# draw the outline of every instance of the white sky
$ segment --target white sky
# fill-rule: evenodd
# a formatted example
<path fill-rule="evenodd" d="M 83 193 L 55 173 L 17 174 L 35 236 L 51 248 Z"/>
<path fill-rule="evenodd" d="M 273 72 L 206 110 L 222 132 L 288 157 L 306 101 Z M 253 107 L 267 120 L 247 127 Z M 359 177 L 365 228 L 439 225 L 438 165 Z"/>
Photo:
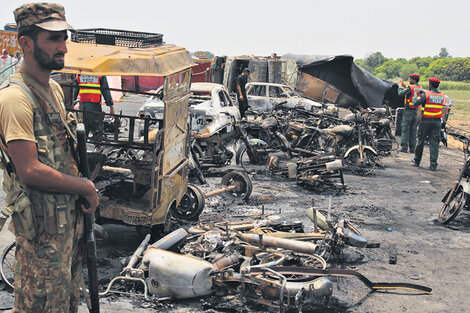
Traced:
<path fill-rule="evenodd" d="M 274 52 L 280 55 L 287 53 L 304 54 L 350 54 L 357 58 L 363 58 L 372 52 L 379 51 L 390 58 L 438 55 L 440 47 L 445 47 L 453 57 L 468 57 L 470 48 L 470 2 L 461 0 L 434 1 L 348 0 L 305 1 L 293 0 L 288 1 L 242 0 L 233 1 L 215 0 L 202 0 L 198 1 L 180 0 L 163 1 L 157 0 L 63 0 L 58 2 L 65 6 L 67 21 L 75 28 L 110 28 L 148 32 L 163 33 L 165 42 L 182 46 L 191 51 L 206 50 L 218 55 L 238 55 L 242 54 L 269 55 Z M 3 0 L 0 12 L 0 26 L 14 21 L 13 10 L 27 1 Z"/>

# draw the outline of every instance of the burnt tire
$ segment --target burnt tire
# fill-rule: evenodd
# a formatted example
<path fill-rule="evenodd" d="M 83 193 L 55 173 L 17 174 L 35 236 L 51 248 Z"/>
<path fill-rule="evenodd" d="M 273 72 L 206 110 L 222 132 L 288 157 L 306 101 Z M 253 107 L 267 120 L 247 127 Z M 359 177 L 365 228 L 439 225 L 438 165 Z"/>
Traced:
<path fill-rule="evenodd" d="M 175 219 L 179 221 L 192 221 L 197 220 L 199 216 L 202 212 L 204 208 L 205 204 L 204 194 L 202 192 L 197 186 L 188 183 L 187 191 L 183 196 L 178 206 L 172 208 L 170 212 Z"/>
<path fill-rule="evenodd" d="M 461 189 L 459 189 L 456 194 L 454 194 L 452 198 L 447 205 L 445 202 L 439 214 L 438 221 L 445 225 L 451 222 L 466 205 L 467 197 L 465 192 Z"/>
<path fill-rule="evenodd" d="M 262 173 L 266 171 L 268 164 L 269 154 L 264 147 L 260 146 L 261 147 L 254 146 L 253 150 L 258 160 L 254 161 L 249 155 L 247 149 L 245 145 L 241 145 L 237 150 L 236 155 L 236 164 L 241 166 L 246 173 L 251 174 Z"/>
<path fill-rule="evenodd" d="M 236 190 L 228 191 L 224 191 L 223 195 L 229 198 L 234 199 L 248 200 L 252 192 L 252 181 L 250 177 L 246 173 L 238 171 L 231 171 L 223 176 L 221 182 L 221 186 L 237 186 Z"/>
<path fill-rule="evenodd" d="M 361 160 L 359 149 L 355 149 L 350 152 L 347 157 L 344 158 L 345 163 L 350 171 L 355 174 L 359 175 L 364 176 L 368 175 L 374 171 L 377 161 L 377 156 L 371 151 L 367 149 L 363 149 L 363 157 Z"/>
<path fill-rule="evenodd" d="M 5 248 L 2 254 L 0 262 L 1 262 L 0 272 L 2 280 L 4 281 L 7 286 L 13 290 L 14 286 L 14 277 L 15 273 L 14 266 L 16 246 L 16 242 L 13 242 Z"/>

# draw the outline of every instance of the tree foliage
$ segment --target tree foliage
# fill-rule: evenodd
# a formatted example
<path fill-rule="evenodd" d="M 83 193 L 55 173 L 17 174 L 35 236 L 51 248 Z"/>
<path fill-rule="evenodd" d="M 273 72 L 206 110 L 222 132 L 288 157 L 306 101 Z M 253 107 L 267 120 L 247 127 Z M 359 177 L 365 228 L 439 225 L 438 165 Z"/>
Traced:
<path fill-rule="evenodd" d="M 410 76 L 412 74 L 418 73 L 418 66 L 415 64 L 411 63 L 407 63 L 402 66 L 401 67 L 399 74 L 399 77 L 405 78 Z"/>
<path fill-rule="evenodd" d="M 383 63 L 387 61 L 387 60 L 383 55 L 381 52 L 375 52 L 366 57 L 364 61 L 362 66 L 370 72 L 373 72 L 375 68 L 376 68 L 382 65 Z"/>
<path fill-rule="evenodd" d="M 446 48 L 444 47 L 443 46 L 440 50 L 439 55 L 440 58 L 446 58 L 450 57 L 450 56 Z"/>
<path fill-rule="evenodd" d="M 410 74 L 417 73 L 422 75 L 422 80 L 434 76 L 442 80 L 455 81 L 470 81 L 470 58 L 453 58 L 449 53 L 445 47 L 441 48 L 438 56 L 415 57 L 409 60 L 402 58 L 395 59 L 387 58 L 380 52 L 375 52 L 369 55 L 364 59 L 354 60 L 358 65 L 363 67 L 370 72 L 380 78 L 393 80 L 399 78 L 407 79 Z"/>

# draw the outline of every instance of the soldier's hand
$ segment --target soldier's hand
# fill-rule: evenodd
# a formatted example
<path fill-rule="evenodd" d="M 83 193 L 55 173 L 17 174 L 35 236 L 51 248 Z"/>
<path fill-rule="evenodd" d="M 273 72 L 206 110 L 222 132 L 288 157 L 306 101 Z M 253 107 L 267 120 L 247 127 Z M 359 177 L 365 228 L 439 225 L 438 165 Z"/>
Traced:
<path fill-rule="evenodd" d="M 83 205 L 81 205 L 82 211 L 89 214 L 94 214 L 99 203 L 99 198 L 97 192 L 97 191 L 93 182 L 89 180 L 86 180 L 87 184 L 87 191 L 83 194 L 82 195 L 88 203 L 88 208 Z"/>

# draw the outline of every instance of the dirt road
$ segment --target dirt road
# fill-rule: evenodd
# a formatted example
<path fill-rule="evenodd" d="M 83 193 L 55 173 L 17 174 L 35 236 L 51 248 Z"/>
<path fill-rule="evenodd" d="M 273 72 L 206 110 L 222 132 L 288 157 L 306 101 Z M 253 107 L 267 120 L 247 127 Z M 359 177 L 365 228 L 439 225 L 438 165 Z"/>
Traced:
<path fill-rule="evenodd" d="M 320 309 L 321 312 L 467 312 L 470 305 L 468 294 L 470 287 L 470 222 L 470 215 L 462 213 L 447 228 L 436 223 L 444 192 L 452 185 L 463 161 L 463 152 L 441 146 L 438 171 L 432 172 L 427 169 L 429 165 L 429 154 L 424 154 L 421 168 L 412 167 L 410 161 L 412 154 L 395 154 L 383 159 L 384 168 L 376 171 L 375 175 L 367 178 L 349 175 L 345 176 L 347 188 L 345 192 L 338 190 L 313 191 L 302 188 L 290 181 L 273 181 L 263 176 L 254 178 L 253 195 L 248 203 L 235 203 L 216 197 L 207 200 L 205 212 L 220 211 L 228 216 L 232 213 L 258 212 L 261 202 L 265 204 L 267 214 L 282 211 L 283 219 L 289 221 L 301 219 L 307 231 L 311 231 L 313 226 L 304 213 L 314 198 L 318 206 L 326 206 L 330 194 L 332 195 L 334 212 L 363 222 L 355 223 L 367 240 L 381 243 L 378 249 L 359 249 L 349 247 L 345 249 L 346 266 L 354 268 L 374 282 L 406 282 L 424 285 L 433 288 L 432 295 L 418 295 L 404 291 L 371 293 L 360 281 L 350 278 L 335 282 L 335 288 L 329 305 Z M 241 306 L 237 299 L 229 298 L 220 299 L 216 297 L 204 300 L 198 299 L 159 304 L 148 304 L 137 298 L 128 298 L 113 296 L 101 300 L 102 312 L 152 312 L 156 310 L 170 312 L 201 312 L 206 310 L 238 312 L 261 311 L 265 309 Z M 110 237 L 98 244 L 100 281 L 102 288 L 109 279 L 119 273 L 119 257 L 130 255 L 140 242 L 140 238 L 133 228 L 125 226 L 105 225 Z M 397 264 L 390 265 L 388 247 L 393 244 L 397 246 Z M 11 303 L 11 293 L 0 291 L 0 309 Z M 220 178 L 209 178 L 210 186 L 201 186 L 204 191 L 212 190 L 219 184 Z M 0 238 L 2 244 L 8 240 L 6 232 L 2 231 Z M 80 312 L 87 312 L 86 305 L 81 305 Z"/>

